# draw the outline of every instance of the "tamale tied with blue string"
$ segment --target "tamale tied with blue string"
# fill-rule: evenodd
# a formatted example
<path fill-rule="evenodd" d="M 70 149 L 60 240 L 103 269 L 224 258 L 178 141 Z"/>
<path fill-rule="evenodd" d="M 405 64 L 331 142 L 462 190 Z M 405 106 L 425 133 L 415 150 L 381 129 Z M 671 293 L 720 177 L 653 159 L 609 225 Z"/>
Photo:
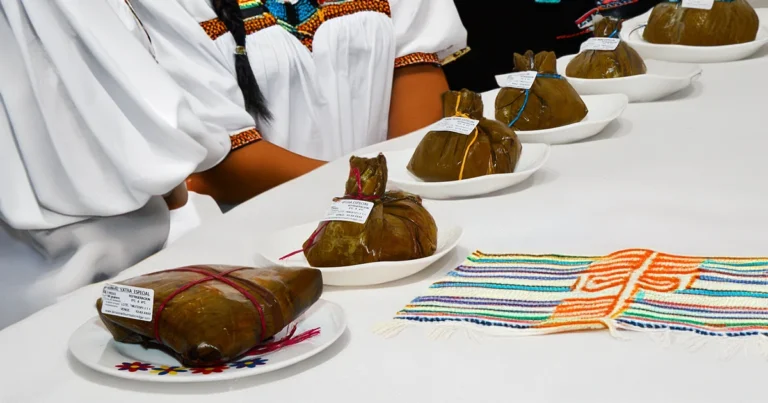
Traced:
<path fill-rule="evenodd" d="M 557 74 L 556 67 L 556 55 L 552 52 L 541 52 L 535 55 L 531 50 L 522 55 L 514 53 L 514 64 L 516 72 L 529 71 L 535 71 L 539 74 L 529 90 L 515 88 L 503 88 L 499 91 L 495 103 L 495 116 L 497 120 L 517 130 L 529 131 L 555 128 L 579 122 L 585 118 L 588 112 L 586 105 L 573 87 L 564 78 Z"/>

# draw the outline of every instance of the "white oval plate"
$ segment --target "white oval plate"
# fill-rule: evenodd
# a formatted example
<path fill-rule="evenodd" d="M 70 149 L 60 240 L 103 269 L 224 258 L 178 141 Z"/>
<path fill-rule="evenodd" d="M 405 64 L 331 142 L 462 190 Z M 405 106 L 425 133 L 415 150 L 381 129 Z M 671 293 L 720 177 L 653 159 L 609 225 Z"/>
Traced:
<path fill-rule="evenodd" d="M 158 350 L 146 349 L 138 345 L 119 343 L 115 341 L 97 316 L 89 320 L 73 333 L 69 341 L 69 350 L 77 360 L 91 369 L 109 375 L 132 380 L 151 382 L 182 383 L 217 381 L 241 378 L 274 371 L 302 361 L 322 351 L 335 342 L 343 333 L 347 326 L 344 311 L 339 305 L 325 300 L 319 300 L 296 322 L 297 326 L 296 334 L 315 328 L 320 328 L 320 334 L 295 345 L 261 356 L 245 357 L 230 364 L 208 368 L 185 368 L 173 357 Z M 284 329 L 277 337 L 286 333 Z"/>
<path fill-rule="evenodd" d="M 463 230 L 459 227 L 438 224 L 438 233 L 437 248 L 434 254 L 423 258 L 405 261 L 378 262 L 342 267 L 324 267 L 316 268 L 322 271 L 324 284 L 336 286 L 364 286 L 381 284 L 401 279 L 417 273 L 426 268 L 449 252 L 457 246 L 463 234 Z M 300 248 L 316 229 L 319 223 L 315 222 L 285 229 L 269 236 L 262 245 L 261 255 L 269 261 L 278 265 L 292 267 L 311 267 L 302 252 L 291 257 L 281 261 L 280 257 Z"/>
<path fill-rule="evenodd" d="M 614 94 L 618 93 L 626 95 L 630 102 L 648 102 L 655 101 L 679 91 L 691 85 L 694 79 L 698 78 L 703 71 L 700 65 L 667 62 L 655 60 L 646 60 L 647 73 L 628 77 L 605 79 L 585 79 L 566 76 L 566 69 L 568 64 L 577 55 L 568 55 L 558 59 L 557 64 L 558 73 L 566 77 L 569 83 L 582 95 Z"/>
<path fill-rule="evenodd" d="M 550 146 L 545 144 L 524 144 L 520 158 L 516 167 L 515 172 L 507 174 L 494 174 L 462 180 L 443 182 L 425 182 L 416 177 L 406 169 L 415 149 L 409 149 L 383 153 L 387 159 L 389 169 L 388 182 L 401 190 L 416 194 L 426 199 L 446 199 L 477 196 L 490 193 L 516 185 L 526 180 L 544 165 L 550 154 Z"/>
<path fill-rule="evenodd" d="M 606 95 L 590 95 L 581 97 L 589 110 L 587 115 L 582 121 L 568 125 L 550 129 L 527 131 L 516 130 L 519 140 L 524 143 L 541 143 L 554 145 L 575 142 L 597 135 L 609 124 L 623 113 L 629 102 L 628 96 L 621 94 L 608 94 Z M 492 106 L 484 110 L 485 118 L 495 119 L 495 100 L 499 89 L 486 92 L 482 95 L 484 104 Z"/>
<path fill-rule="evenodd" d="M 768 30 L 761 23 L 755 41 L 740 44 L 721 46 L 697 46 L 675 45 L 664 45 L 649 43 L 643 39 L 644 26 L 650 17 L 650 11 L 647 13 L 625 22 L 620 34 L 620 38 L 625 41 L 637 51 L 643 58 L 685 63 L 714 63 L 738 61 L 746 58 L 754 54 L 768 42 Z"/>

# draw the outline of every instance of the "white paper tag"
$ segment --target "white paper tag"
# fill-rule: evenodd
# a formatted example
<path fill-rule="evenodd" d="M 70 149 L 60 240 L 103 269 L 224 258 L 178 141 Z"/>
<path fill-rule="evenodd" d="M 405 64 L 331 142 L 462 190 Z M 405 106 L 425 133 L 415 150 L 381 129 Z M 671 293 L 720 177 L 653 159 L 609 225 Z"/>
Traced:
<path fill-rule="evenodd" d="M 589 39 L 582 43 L 581 47 L 581 51 L 591 50 L 604 51 L 612 51 L 616 49 L 620 43 L 620 39 L 618 38 L 594 37 Z"/>
<path fill-rule="evenodd" d="M 341 221 L 352 222 L 360 224 L 365 224 L 374 206 L 374 203 L 369 201 L 346 199 L 342 199 L 333 202 L 333 203 L 327 212 L 323 221 Z"/>
<path fill-rule="evenodd" d="M 682 0 L 682 8 L 690 8 L 708 10 L 712 10 L 715 0 Z"/>
<path fill-rule="evenodd" d="M 480 121 L 478 120 L 460 117 L 448 117 L 442 119 L 431 126 L 429 130 L 432 131 L 448 131 L 466 135 L 472 133 Z"/>
<path fill-rule="evenodd" d="M 521 72 L 518 72 L 495 76 L 498 85 L 503 88 L 514 88 L 527 90 L 531 88 L 537 76 L 537 71 L 525 71 Z"/>
<path fill-rule="evenodd" d="M 120 285 L 108 284 L 104 286 L 102 293 L 102 302 L 101 313 L 106 314 L 143 321 L 152 322 L 153 313 L 154 290 L 150 289 Z"/>

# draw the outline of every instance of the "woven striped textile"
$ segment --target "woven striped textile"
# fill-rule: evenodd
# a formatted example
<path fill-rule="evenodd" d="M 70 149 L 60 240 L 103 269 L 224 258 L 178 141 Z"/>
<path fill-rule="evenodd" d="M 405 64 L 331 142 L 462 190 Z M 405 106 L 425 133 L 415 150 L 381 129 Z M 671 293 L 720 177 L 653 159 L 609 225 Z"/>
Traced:
<path fill-rule="evenodd" d="M 464 324 L 479 329 L 487 329 L 511 335 L 532 335 L 593 329 L 648 331 L 667 330 L 716 337 L 734 337 L 768 335 L 768 258 L 692 257 L 671 255 L 643 249 L 623 250 L 603 257 L 581 256 L 504 254 L 500 255 L 475 252 L 460 266 L 435 283 L 396 314 L 394 319 L 400 325 L 417 322 L 440 324 Z"/>

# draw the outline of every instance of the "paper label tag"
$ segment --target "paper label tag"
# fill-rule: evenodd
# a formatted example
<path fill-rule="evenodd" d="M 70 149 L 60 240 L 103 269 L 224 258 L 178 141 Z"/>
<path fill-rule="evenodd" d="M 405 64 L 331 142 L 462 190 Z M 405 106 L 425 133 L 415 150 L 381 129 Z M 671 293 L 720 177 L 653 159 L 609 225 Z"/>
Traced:
<path fill-rule="evenodd" d="M 327 212 L 323 221 L 341 221 L 352 222 L 360 224 L 365 224 L 374 206 L 374 202 L 359 200 L 342 199 L 333 202 L 333 203 Z"/>
<path fill-rule="evenodd" d="M 154 290 L 150 289 L 120 285 L 108 284 L 104 286 L 102 293 L 102 302 L 101 313 L 132 319 L 151 322 L 153 317 Z"/>
<path fill-rule="evenodd" d="M 522 72 L 518 72 L 496 76 L 496 80 L 498 85 L 503 88 L 514 88 L 527 90 L 531 88 L 538 74 L 536 71 L 524 71 Z"/>
<path fill-rule="evenodd" d="M 581 51 L 593 50 L 602 51 L 611 51 L 615 50 L 618 46 L 620 42 L 620 38 L 616 38 L 594 37 L 596 38 L 591 38 L 582 43 L 581 47 Z"/>
<path fill-rule="evenodd" d="M 429 131 L 447 131 L 467 135 L 473 132 L 480 120 L 477 120 L 460 117 L 448 117 L 442 119 L 431 126 Z"/>
<path fill-rule="evenodd" d="M 682 8 L 690 8 L 708 10 L 712 10 L 715 0 L 682 0 Z"/>

